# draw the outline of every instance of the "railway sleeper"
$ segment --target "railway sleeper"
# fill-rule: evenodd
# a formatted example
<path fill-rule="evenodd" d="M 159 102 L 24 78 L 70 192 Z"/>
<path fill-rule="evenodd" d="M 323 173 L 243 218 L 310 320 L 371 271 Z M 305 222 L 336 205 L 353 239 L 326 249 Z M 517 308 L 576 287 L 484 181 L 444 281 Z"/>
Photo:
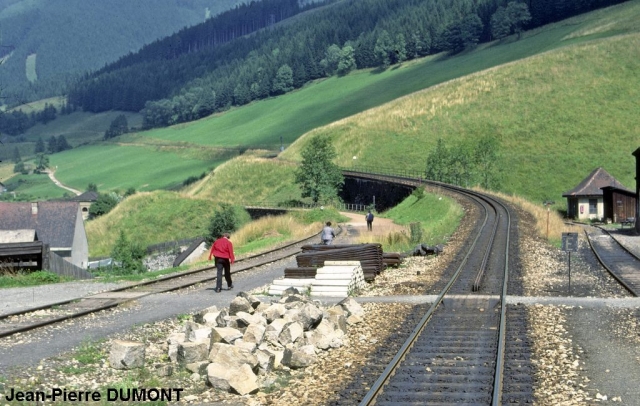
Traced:
<path fill-rule="evenodd" d="M 419 377 L 420 382 L 439 384 L 462 384 L 491 385 L 493 384 L 493 376 L 488 373 L 478 374 L 441 373 L 437 372 L 425 373 L 424 368 L 417 371 L 411 371 L 401 368 L 397 373 L 403 376 Z M 407 382 L 401 382 L 393 384 L 393 387 L 399 388 L 406 384 L 410 384 Z"/>
<path fill-rule="evenodd" d="M 379 396 L 376 401 L 376 405 L 405 405 L 413 403 L 424 405 L 428 403 L 439 402 L 446 404 L 491 404 L 491 393 L 459 392 L 445 392 L 423 391 L 409 392 L 386 392 Z"/>

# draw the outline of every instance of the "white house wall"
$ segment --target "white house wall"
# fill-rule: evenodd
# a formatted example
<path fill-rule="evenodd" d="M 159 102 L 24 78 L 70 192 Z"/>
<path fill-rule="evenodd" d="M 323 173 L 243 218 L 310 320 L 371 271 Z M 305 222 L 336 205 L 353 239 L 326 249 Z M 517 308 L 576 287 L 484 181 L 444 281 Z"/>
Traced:
<path fill-rule="evenodd" d="M 79 267 L 86 269 L 88 265 L 88 242 L 81 211 L 79 206 L 76 220 L 72 252 L 70 262 Z"/>
<path fill-rule="evenodd" d="M 602 197 L 597 197 L 597 214 L 589 214 L 589 200 L 592 200 L 594 198 L 578 198 L 578 205 L 577 209 L 578 213 L 578 219 L 583 220 L 602 219 L 604 216 L 604 203 Z"/>

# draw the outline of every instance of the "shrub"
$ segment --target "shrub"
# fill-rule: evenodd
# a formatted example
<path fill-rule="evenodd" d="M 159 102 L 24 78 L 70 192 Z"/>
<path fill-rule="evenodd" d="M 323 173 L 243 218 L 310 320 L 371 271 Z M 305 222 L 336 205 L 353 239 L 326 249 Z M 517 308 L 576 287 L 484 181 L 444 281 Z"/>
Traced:
<path fill-rule="evenodd" d="M 231 233 L 237 230 L 242 225 L 250 220 L 248 212 L 239 206 L 235 207 L 227 203 L 221 203 L 214 213 L 210 220 L 208 231 L 208 235 L 205 237 L 208 243 L 212 243 L 225 232 Z"/>
<path fill-rule="evenodd" d="M 417 222 L 414 222 L 410 223 L 410 241 L 412 244 L 416 244 L 421 243 L 423 234 L 422 227 L 421 223 Z"/>
<path fill-rule="evenodd" d="M 112 210 L 119 202 L 118 197 L 114 194 L 99 194 L 96 202 L 91 205 L 89 211 L 90 216 L 93 218 L 106 214 Z"/>
<path fill-rule="evenodd" d="M 111 255 L 114 261 L 120 263 L 120 269 L 114 272 L 121 274 L 137 274 L 145 272 L 146 270 L 143 264 L 142 260 L 145 254 L 145 249 L 140 244 L 130 241 L 122 229 L 116 242 Z"/>
<path fill-rule="evenodd" d="M 46 271 L 35 271 L 28 276 L 35 282 L 39 284 L 56 283 L 60 281 L 60 276 L 52 272 Z"/>
<path fill-rule="evenodd" d="M 425 192 L 423 187 L 418 187 L 413 190 L 412 195 L 413 196 L 418 200 L 422 199 L 424 196 Z"/>

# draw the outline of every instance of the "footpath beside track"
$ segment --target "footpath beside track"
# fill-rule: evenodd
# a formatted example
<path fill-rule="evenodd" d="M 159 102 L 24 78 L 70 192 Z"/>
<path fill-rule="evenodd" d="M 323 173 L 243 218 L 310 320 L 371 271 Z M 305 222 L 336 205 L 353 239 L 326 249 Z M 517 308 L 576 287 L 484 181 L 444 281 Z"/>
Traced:
<path fill-rule="evenodd" d="M 137 300 L 150 295 L 172 291 L 215 280 L 217 276 L 217 272 L 214 266 L 207 266 L 198 269 L 175 273 L 153 280 L 141 282 L 83 297 L 52 303 L 34 308 L 29 308 L 0 315 L 0 338 L 61 322 L 66 320 L 83 316 L 118 306 L 128 301 Z M 232 270 L 233 274 L 246 271 L 298 254 L 302 246 L 317 239 L 317 235 L 309 237 L 263 253 L 237 260 Z M 35 318 L 27 316 L 38 312 L 39 317 Z"/>

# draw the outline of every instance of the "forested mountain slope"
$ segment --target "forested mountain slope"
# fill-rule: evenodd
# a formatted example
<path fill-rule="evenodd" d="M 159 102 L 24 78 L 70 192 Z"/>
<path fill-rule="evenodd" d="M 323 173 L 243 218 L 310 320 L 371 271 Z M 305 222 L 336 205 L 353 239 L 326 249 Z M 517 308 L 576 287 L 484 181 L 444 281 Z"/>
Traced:
<path fill-rule="evenodd" d="M 4 65 L 0 68 L 0 82 L 3 87 L 3 96 L 11 96 L 8 102 L 30 101 L 49 96 L 64 94 L 66 81 L 88 70 L 95 70 L 130 52 L 134 52 L 157 39 L 171 34 L 185 27 L 203 22 L 207 16 L 212 16 L 240 4 L 242 0 L 18 0 L 0 0 L 0 58 L 5 57 Z"/>
<path fill-rule="evenodd" d="M 621 0 L 553 0 L 518 2 L 517 18 L 505 12 L 511 6 L 507 0 L 343 0 L 301 15 L 289 22 L 215 46 L 220 38 L 226 39 L 240 35 L 256 22 L 270 16 L 295 14 L 295 0 L 264 0 L 271 4 L 265 16 L 263 11 L 247 19 L 243 13 L 229 15 L 222 28 L 211 24 L 181 32 L 135 55 L 110 65 L 73 87 L 69 94 L 70 102 L 86 110 L 96 112 L 114 109 L 132 111 L 143 111 L 146 127 L 160 127 L 201 118 L 233 106 L 241 106 L 253 101 L 283 94 L 301 87 L 310 81 L 328 76 L 345 74 L 354 69 L 377 67 L 383 69 L 403 61 L 446 51 L 458 53 L 483 42 L 615 3 Z M 170 58 L 158 58 L 169 54 Z"/>

